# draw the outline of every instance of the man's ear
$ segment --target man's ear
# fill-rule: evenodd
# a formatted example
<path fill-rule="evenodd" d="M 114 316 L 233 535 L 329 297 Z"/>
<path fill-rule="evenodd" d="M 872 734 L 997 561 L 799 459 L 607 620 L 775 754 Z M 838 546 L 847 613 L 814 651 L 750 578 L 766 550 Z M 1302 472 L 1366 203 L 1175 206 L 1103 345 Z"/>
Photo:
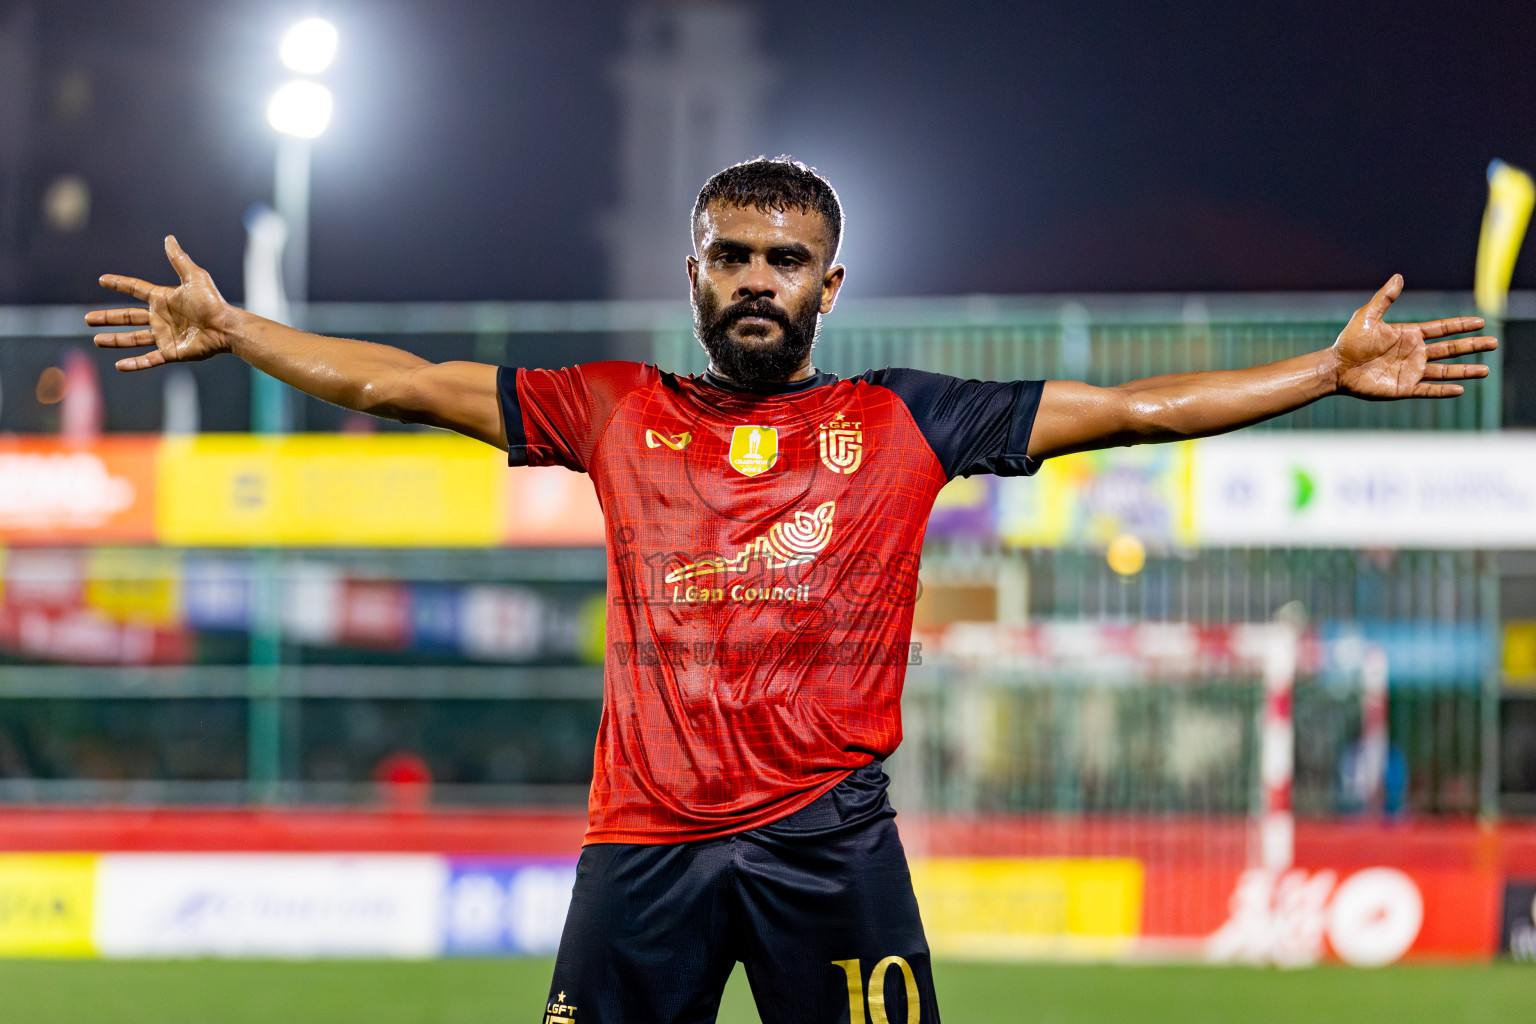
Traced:
<path fill-rule="evenodd" d="M 831 312 L 835 304 L 836 298 L 844 281 L 845 269 L 843 265 L 837 264 L 827 270 L 823 279 L 820 307 L 820 312 L 825 315 Z"/>
<path fill-rule="evenodd" d="M 699 263 L 695 256 L 690 255 L 686 259 L 686 268 L 690 284 L 690 293 L 696 292 Z"/>

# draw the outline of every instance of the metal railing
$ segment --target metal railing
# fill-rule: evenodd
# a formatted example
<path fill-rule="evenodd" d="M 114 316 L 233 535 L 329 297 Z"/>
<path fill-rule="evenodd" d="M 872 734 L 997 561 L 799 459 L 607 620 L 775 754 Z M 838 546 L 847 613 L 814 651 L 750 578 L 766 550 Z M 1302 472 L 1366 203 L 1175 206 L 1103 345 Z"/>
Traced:
<path fill-rule="evenodd" d="M 1161 373 L 1251 365 L 1326 346 L 1367 293 L 1284 295 L 979 297 L 846 301 L 825 321 L 817 352 L 818 366 L 846 376 L 887 365 L 905 365 L 979 378 L 1075 378 L 1103 385 Z M 363 718 L 449 704 L 574 701 L 590 712 L 601 692 L 600 670 L 590 667 L 362 664 L 299 665 L 289 651 L 273 670 L 231 663 L 152 669 L 0 665 L 0 728 L 7 708 L 33 707 L 64 731 L 78 709 L 95 702 L 226 701 L 250 730 L 261 718 L 269 779 L 3 779 L 0 800 L 370 800 L 369 782 L 308 777 L 298 762 L 308 712 L 348 704 Z M 1213 621 L 1263 620 L 1297 600 L 1317 619 L 1373 618 L 1482 624 L 1497 623 L 1497 574 L 1485 556 L 1472 553 L 1248 550 L 1191 552 L 1155 560 L 1130 581 L 1111 573 L 1095 551 L 1029 551 L 1030 615 L 1041 617 Z M 705 362 L 682 302 L 312 304 L 296 309 L 295 320 L 316 332 L 393 342 L 433 359 L 464 358 L 507 364 L 556 366 L 593 358 L 641 358 L 679 372 L 701 371 Z M 1422 811 L 1492 810 L 1498 803 L 1488 784 L 1490 721 L 1496 726 L 1499 696 L 1479 679 L 1455 678 L 1443 686 L 1394 691 L 1392 725 L 1408 763 L 1410 801 Z M 521 580 L 602 581 L 601 552 L 330 552 L 323 556 L 382 577 L 428 581 Z M 66 346 L 88 347 L 82 307 L 0 308 L 0 431 L 52 429 L 26 416 L 34 376 Z M 1485 429 L 1498 423 L 1498 365 L 1494 377 L 1455 402 L 1366 403 L 1330 399 L 1273 421 L 1261 429 Z M 1302 687 L 1296 714 L 1315 744 L 1298 751 L 1298 807 L 1326 813 L 1339 751 L 1351 736 L 1351 701 Z M 228 430 L 248 430 L 250 380 L 243 363 L 215 360 L 192 368 L 207 394 L 219 394 Z M 494 782 L 443 784 L 438 797 L 450 801 L 576 799 L 579 778 L 542 783 Z M 112 409 L 156 407 L 155 375 L 113 376 L 108 353 L 93 353 Z M 1401 321 L 1470 312 L 1470 294 L 1409 292 L 1392 312 Z M 1044 793 L 1022 774 L 994 792 L 964 799 L 1046 807 Z M 298 423 L 314 428 L 336 427 L 338 414 L 313 402 Z M 1536 319 L 1536 293 L 1515 293 L 1509 318 Z M 924 695 L 910 703 L 914 739 L 927 727 Z M 1148 705 L 1143 720 L 1189 711 Z M 1112 787 L 1085 795 L 1115 806 Z M 1212 690 L 1215 703 L 1247 700 Z M 1220 800 L 1212 788 L 1189 806 Z M 144 414 L 135 429 L 153 429 L 154 415 Z"/>
<path fill-rule="evenodd" d="M 824 322 L 816 358 L 819 367 L 846 376 L 885 366 L 906 366 L 986 379 L 1077 379 L 1104 385 L 1164 373 L 1254 365 L 1325 347 L 1369 293 L 1302 293 L 1292 294 L 981 296 L 950 298 L 845 300 Z M 689 310 L 683 302 L 315 303 L 294 307 L 294 322 L 321 333 L 378 339 L 406 347 L 428 358 L 555 366 L 596 358 L 643 358 L 675 372 L 698 372 L 707 362 L 693 335 Z M 1494 378 L 1455 402 L 1371 403 L 1328 400 L 1271 422 L 1265 429 L 1478 429 L 1498 424 L 1498 356 L 1493 354 Z M 0 429 L 16 430 L 17 399 L 26 392 L 8 379 L 18 378 L 29 391 L 32 375 L 62 346 L 88 346 L 83 307 L 0 307 L 0 372 L 12 408 L 0 404 Z M 1408 292 L 1393 309 L 1392 318 L 1406 320 L 1469 314 L 1473 308 L 1469 292 Z M 217 360 L 193 372 L 222 374 L 223 386 L 239 391 L 237 405 L 249 408 L 242 365 Z M 112 353 L 94 354 L 109 388 L 146 389 L 144 377 L 107 376 Z M 1536 292 L 1511 295 L 1510 319 L 1536 318 Z M 328 420 L 316 414 L 298 424 L 325 428 Z"/>

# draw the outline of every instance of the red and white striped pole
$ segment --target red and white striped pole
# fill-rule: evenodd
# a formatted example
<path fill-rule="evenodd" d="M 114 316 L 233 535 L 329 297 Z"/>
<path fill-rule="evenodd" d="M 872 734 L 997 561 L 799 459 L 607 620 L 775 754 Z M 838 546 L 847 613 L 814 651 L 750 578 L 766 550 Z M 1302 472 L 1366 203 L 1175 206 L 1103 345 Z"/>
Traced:
<path fill-rule="evenodd" d="M 1264 697 L 1260 726 L 1260 780 L 1262 791 L 1259 826 L 1259 861 L 1261 867 L 1278 872 L 1290 868 L 1294 859 L 1294 821 L 1292 809 L 1294 754 L 1293 694 L 1297 663 L 1299 629 L 1290 623 L 1277 622 L 1271 628 L 1264 654 Z"/>
<path fill-rule="evenodd" d="M 1372 643 L 1364 651 L 1361 667 L 1361 694 L 1362 726 L 1359 767 L 1360 790 L 1366 811 L 1379 815 L 1384 809 L 1384 784 L 1389 745 L 1388 726 L 1388 661 L 1382 646 Z"/>

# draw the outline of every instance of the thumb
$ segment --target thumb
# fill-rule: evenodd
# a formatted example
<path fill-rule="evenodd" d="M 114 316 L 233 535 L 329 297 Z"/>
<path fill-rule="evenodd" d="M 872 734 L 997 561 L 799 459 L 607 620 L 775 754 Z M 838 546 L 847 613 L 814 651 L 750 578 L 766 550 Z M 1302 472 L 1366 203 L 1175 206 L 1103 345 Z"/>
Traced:
<path fill-rule="evenodd" d="M 1391 305 L 1400 295 L 1403 289 L 1403 277 L 1399 274 L 1394 274 L 1375 294 L 1363 309 L 1368 318 L 1380 319 Z"/>
<path fill-rule="evenodd" d="M 174 235 L 167 235 L 165 241 L 165 252 L 182 283 L 187 283 L 192 276 L 200 269 L 180 247 Z"/>

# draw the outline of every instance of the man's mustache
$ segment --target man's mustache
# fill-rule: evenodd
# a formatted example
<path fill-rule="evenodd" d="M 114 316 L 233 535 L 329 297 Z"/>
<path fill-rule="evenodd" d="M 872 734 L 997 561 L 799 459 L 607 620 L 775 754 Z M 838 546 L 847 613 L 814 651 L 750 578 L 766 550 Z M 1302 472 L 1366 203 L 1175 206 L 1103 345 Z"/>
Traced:
<path fill-rule="evenodd" d="M 760 299 L 749 299 L 731 305 L 721 310 L 715 321 L 718 328 L 726 328 L 742 319 L 753 317 L 771 320 L 786 329 L 791 327 L 792 323 L 787 313 L 779 307 L 766 300 Z"/>

